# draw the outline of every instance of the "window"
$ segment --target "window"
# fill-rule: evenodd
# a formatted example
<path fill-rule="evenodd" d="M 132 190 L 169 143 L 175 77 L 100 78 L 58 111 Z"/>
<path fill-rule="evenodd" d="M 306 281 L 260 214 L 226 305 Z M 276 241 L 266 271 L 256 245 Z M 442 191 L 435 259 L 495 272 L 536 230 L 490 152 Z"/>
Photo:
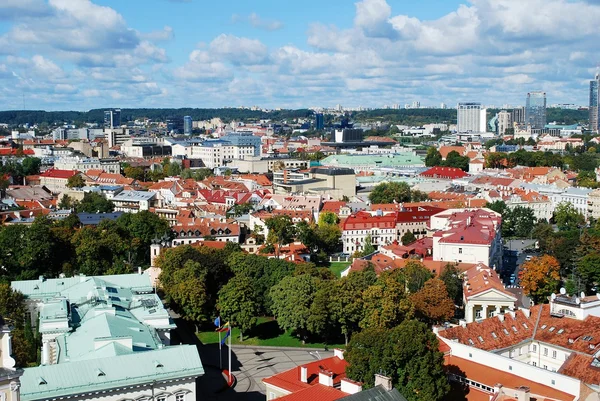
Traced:
<path fill-rule="evenodd" d="M 180 393 L 175 395 L 175 401 L 185 401 L 185 395 L 184 393 Z"/>
<path fill-rule="evenodd" d="M 551 381 L 552 386 L 553 385 L 555 385 L 555 381 L 553 378 Z"/>
<path fill-rule="evenodd" d="M 537 352 L 537 345 L 533 344 L 532 347 L 532 352 Z"/>
<path fill-rule="evenodd" d="M 156 400 L 159 401 L 166 401 L 166 398 L 168 397 L 164 396 L 160 396 L 156 397 Z"/>
<path fill-rule="evenodd" d="M 461 254 L 462 254 L 462 248 L 458 248 L 458 253 Z"/>
<path fill-rule="evenodd" d="M 537 363 L 536 362 L 532 362 L 533 367 L 534 366 L 537 366 Z"/>
<path fill-rule="evenodd" d="M 509 370 L 512 371 L 512 367 L 513 366 L 509 365 Z"/>
<path fill-rule="evenodd" d="M 269 398 L 267 399 L 272 400 L 276 398 L 276 394 L 273 392 L 269 392 Z"/>
<path fill-rule="evenodd" d="M 498 338 L 497 337 L 496 333 L 494 332 L 491 333 L 491 334 L 494 339 Z"/>
<path fill-rule="evenodd" d="M 543 365 L 543 368 L 547 370 L 548 369 L 547 365 Z"/>
<path fill-rule="evenodd" d="M 480 319 L 482 316 L 481 310 L 477 310 L 475 314 L 476 319 Z"/>
<path fill-rule="evenodd" d="M 556 359 L 557 357 L 557 352 L 558 351 L 554 350 L 552 352 L 552 358 Z"/>
<path fill-rule="evenodd" d="M 544 356 L 548 356 L 548 348 L 544 347 Z"/>

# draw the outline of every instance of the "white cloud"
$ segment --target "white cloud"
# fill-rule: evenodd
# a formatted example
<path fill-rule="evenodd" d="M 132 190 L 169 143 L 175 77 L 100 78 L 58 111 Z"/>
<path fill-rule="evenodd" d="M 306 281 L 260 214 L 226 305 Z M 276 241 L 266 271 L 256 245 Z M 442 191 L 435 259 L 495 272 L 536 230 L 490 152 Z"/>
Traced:
<path fill-rule="evenodd" d="M 259 64 L 266 61 L 268 54 L 268 49 L 263 43 L 258 40 L 235 36 L 233 35 L 221 34 L 212 41 L 209 46 L 210 53 L 216 57 L 220 57 L 235 64 Z"/>
<path fill-rule="evenodd" d="M 273 31 L 277 30 L 282 29 L 284 25 L 281 21 L 272 19 L 265 19 L 259 16 L 257 13 L 253 12 L 246 16 L 242 16 L 237 14 L 232 15 L 231 19 L 233 23 L 238 23 L 243 22 L 248 23 L 255 28 L 264 30 L 269 31 Z"/>

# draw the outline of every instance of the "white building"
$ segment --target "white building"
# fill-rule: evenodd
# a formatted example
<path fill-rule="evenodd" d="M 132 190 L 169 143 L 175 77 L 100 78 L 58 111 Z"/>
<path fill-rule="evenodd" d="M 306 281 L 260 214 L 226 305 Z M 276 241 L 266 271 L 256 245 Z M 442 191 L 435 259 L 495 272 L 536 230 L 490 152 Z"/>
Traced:
<path fill-rule="evenodd" d="M 577 211 L 583 215 L 586 219 L 589 218 L 588 205 L 588 201 L 589 195 L 593 190 L 588 188 L 576 187 L 569 187 L 563 192 L 553 197 L 554 209 L 561 203 L 565 202 L 571 204 Z"/>
<path fill-rule="evenodd" d="M 150 207 L 154 206 L 154 202 L 156 198 L 156 192 L 149 192 L 129 190 L 126 190 L 119 193 L 112 198 L 112 202 L 114 203 L 115 207 L 114 211 L 120 211 L 134 213 L 145 210 L 149 210 Z"/>
<path fill-rule="evenodd" d="M 430 227 L 433 232 L 433 259 L 439 261 L 461 263 L 480 263 L 493 268 L 500 268 L 502 261 L 501 215 L 489 209 L 448 209 L 431 217 Z"/>
<path fill-rule="evenodd" d="M 486 126 L 487 118 L 486 116 L 487 110 L 482 107 L 481 103 L 474 103 L 458 103 L 457 110 L 457 132 L 486 132 Z"/>
<path fill-rule="evenodd" d="M 77 170 L 85 173 L 89 170 L 100 170 L 114 174 L 120 174 L 120 162 L 116 159 L 83 158 L 79 157 L 64 157 L 54 161 L 54 166 L 56 169 L 67 170 Z"/>
<path fill-rule="evenodd" d="M 238 159 L 242 160 L 249 158 L 254 157 L 255 147 L 252 145 L 243 145 L 237 146 L 228 141 L 218 140 L 210 140 L 204 142 L 201 146 L 193 147 L 191 153 L 190 157 L 199 157 L 204 163 L 206 167 L 211 168 L 221 167 L 230 161 Z"/>

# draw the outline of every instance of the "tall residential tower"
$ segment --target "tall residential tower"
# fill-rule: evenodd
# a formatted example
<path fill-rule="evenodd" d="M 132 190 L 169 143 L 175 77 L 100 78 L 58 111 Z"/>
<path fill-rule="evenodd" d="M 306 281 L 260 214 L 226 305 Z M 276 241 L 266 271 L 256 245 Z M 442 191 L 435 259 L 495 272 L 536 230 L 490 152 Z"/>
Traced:
<path fill-rule="evenodd" d="M 457 110 L 457 132 L 486 132 L 486 116 L 487 110 L 482 107 L 481 103 L 458 103 Z"/>

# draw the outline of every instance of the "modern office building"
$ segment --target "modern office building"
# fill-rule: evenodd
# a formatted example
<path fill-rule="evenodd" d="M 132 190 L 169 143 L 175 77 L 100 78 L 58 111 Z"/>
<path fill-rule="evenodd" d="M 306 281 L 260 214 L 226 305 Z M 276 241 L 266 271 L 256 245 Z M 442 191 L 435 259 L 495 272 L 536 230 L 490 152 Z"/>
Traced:
<path fill-rule="evenodd" d="M 457 132 L 486 132 L 486 116 L 487 110 L 479 103 L 469 102 L 467 103 L 458 103 L 457 110 Z"/>
<path fill-rule="evenodd" d="M 176 116 L 172 117 L 167 118 L 166 122 L 167 126 L 167 130 L 169 133 L 180 134 L 184 132 L 184 118 Z"/>
<path fill-rule="evenodd" d="M 525 111 L 525 123 L 531 126 L 532 129 L 544 129 L 546 124 L 546 93 L 542 91 L 537 91 L 535 92 L 529 92 L 527 95 Z"/>
<path fill-rule="evenodd" d="M 315 116 L 315 129 L 318 130 L 323 130 L 324 128 L 324 115 L 321 113 L 316 113 Z"/>
<path fill-rule="evenodd" d="M 589 127 L 591 131 L 595 133 L 599 132 L 600 121 L 599 114 L 599 98 L 600 78 L 600 74 L 596 73 L 594 80 L 590 81 L 589 109 Z"/>
<path fill-rule="evenodd" d="M 518 108 L 514 108 L 511 112 L 511 116 L 512 122 L 519 124 L 523 124 L 525 121 L 525 108 L 523 107 L 516 107 Z"/>
<path fill-rule="evenodd" d="M 121 110 L 119 109 L 115 109 L 113 110 L 106 110 L 104 113 L 104 127 L 107 128 L 114 129 L 112 128 L 117 128 L 121 126 Z"/>
<path fill-rule="evenodd" d="M 184 135 L 191 135 L 192 133 L 193 125 L 193 121 L 191 116 L 184 116 L 183 119 L 183 125 Z"/>

